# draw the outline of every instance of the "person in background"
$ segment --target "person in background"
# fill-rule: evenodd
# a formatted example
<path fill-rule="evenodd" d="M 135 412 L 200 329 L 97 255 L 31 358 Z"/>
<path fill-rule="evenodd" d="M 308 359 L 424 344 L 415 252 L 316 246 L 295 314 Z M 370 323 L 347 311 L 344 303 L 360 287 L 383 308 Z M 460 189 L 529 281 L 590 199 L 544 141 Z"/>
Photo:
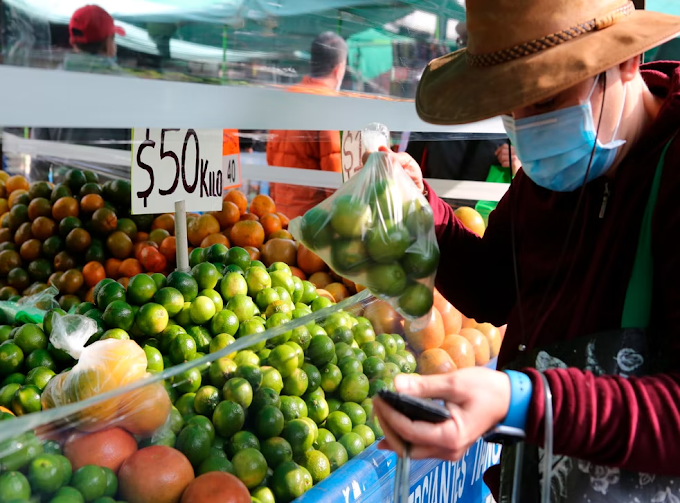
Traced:
<path fill-rule="evenodd" d="M 75 11 L 69 23 L 70 41 L 73 51 L 65 56 L 61 69 L 68 71 L 122 75 L 122 69 L 117 65 L 115 59 L 117 50 L 115 35 L 125 36 L 125 31 L 114 24 L 114 20 L 107 11 L 97 5 L 87 5 Z M 37 128 L 32 130 L 32 138 L 36 139 L 125 150 L 130 148 L 131 130 L 127 129 L 65 128 Z M 51 166 L 49 162 L 37 160 L 31 166 L 31 179 L 46 180 Z"/>
<path fill-rule="evenodd" d="M 305 131 L 271 130 L 270 135 L 271 139 L 267 146 L 267 163 L 272 166 L 337 172 L 341 174 L 342 168 L 340 132 L 336 131 Z M 305 77 L 301 83 L 290 89 L 294 92 L 329 95 L 335 95 L 340 88 L 345 74 L 347 55 L 347 45 L 343 38 L 333 32 L 324 32 L 313 41 L 311 48 L 311 68 L 310 75 Z M 332 194 L 331 190 L 277 183 L 271 185 L 271 195 L 277 205 L 277 209 L 292 218 L 302 215 Z"/>

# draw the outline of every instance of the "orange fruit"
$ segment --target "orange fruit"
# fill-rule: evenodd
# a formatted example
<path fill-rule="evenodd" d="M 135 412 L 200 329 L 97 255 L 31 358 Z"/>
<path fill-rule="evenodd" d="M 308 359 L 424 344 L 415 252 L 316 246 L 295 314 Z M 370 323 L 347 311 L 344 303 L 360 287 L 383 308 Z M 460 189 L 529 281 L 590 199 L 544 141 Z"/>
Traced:
<path fill-rule="evenodd" d="M 304 280 L 308 279 L 307 278 L 306 274 L 302 270 L 297 267 L 293 266 L 290 267 L 292 275 Z"/>
<path fill-rule="evenodd" d="M 167 261 L 172 262 L 176 261 L 176 239 L 173 235 L 164 239 L 161 244 L 159 250 L 161 254 L 165 257 Z"/>
<path fill-rule="evenodd" d="M 266 213 L 260 218 L 260 222 L 264 229 L 266 238 L 267 237 L 274 232 L 282 230 L 282 224 L 280 218 L 276 214 L 270 213 Z"/>
<path fill-rule="evenodd" d="M 259 249 L 255 247 L 251 246 L 245 246 L 244 249 L 250 254 L 251 260 L 260 260 L 261 256 L 261 253 Z"/>
<path fill-rule="evenodd" d="M 200 248 L 206 248 L 211 246 L 214 244 L 222 244 L 229 247 L 230 245 L 228 238 L 222 234 L 211 234 L 202 240 L 200 244 Z"/>
<path fill-rule="evenodd" d="M 490 351 L 490 357 L 492 358 L 496 357 L 499 353 L 502 341 L 501 333 L 498 328 L 489 323 L 482 323 L 477 325 L 476 329 L 485 335 L 489 343 Z"/>
<path fill-rule="evenodd" d="M 178 503 L 184 491 L 194 479 L 194 469 L 184 454 L 173 448 L 165 446 L 150 446 L 137 451 L 124 462 L 118 473 L 119 491 L 120 497 L 130 503 L 146 503 L 152 501 L 156 503 Z"/>
<path fill-rule="evenodd" d="M 7 192 L 10 194 L 16 190 L 22 190 L 29 191 L 29 183 L 26 178 L 20 175 L 15 175 L 11 176 L 6 180 L 5 185 Z"/>
<path fill-rule="evenodd" d="M 59 282 L 59 288 L 61 293 L 70 294 L 70 295 L 74 294 L 80 290 L 83 285 L 84 281 L 82 273 L 76 269 L 69 269 L 60 277 Z"/>
<path fill-rule="evenodd" d="M 33 238 L 33 235 L 31 229 L 31 223 L 27 222 L 21 224 L 15 233 L 14 241 L 17 246 L 21 246 L 25 242 Z"/>
<path fill-rule="evenodd" d="M 129 236 L 122 231 L 115 231 L 108 236 L 106 243 L 108 249 L 114 257 L 121 260 L 125 259 L 131 255 L 133 251 L 133 243 Z"/>
<path fill-rule="evenodd" d="M 175 219 L 173 214 L 166 213 L 158 216 L 153 220 L 151 230 L 162 229 L 167 231 L 170 235 L 174 235 L 175 231 Z"/>
<path fill-rule="evenodd" d="M 220 231 L 220 225 L 217 219 L 212 214 L 204 214 L 194 219 L 187 226 L 188 241 L 194 246 L 199 246 L 203 239 L 209 235 L 214 234 L 218 234 Z"/>
<path fill-rule="evenodd" d="M 139 242 L 134 244 L 133 249 L 133 254 L 136 259 L 141 260 L 141 255 L 143 250 L 148 247 L 151 247 L 155 249 L 160 248 L 155 242 L 151 241 L 145 241 L 143 242 Z"/>
<path fill-rule="evenodd" d="M 310 275 L 319 272 L 326 271 L 328 268 L 324 261 L 317 255 L 300 243 L 297 252 L 297 262 L 300 268 L 306 273 Z"/>
<path fill-rule="evenodd" d="M 236 189 L 232 189 L 226 193 L 224 197 L 224 201 L 230 202 L 236 205 L 241 215 L 247 211 L 248 203 L 246 195 Z"/>
<path fill-rule="evenodd" d="M 328 291 L 324 289 L 316 288 L 316 292 L 319 296 L 335 302 L 335 299 L 332 294 Z"/>
<path fill-rule="evenodd" d="M 86 302 L 94 303 L 94 287 L 93 287 L 88 290 L 83 298 L 83 301 Z"/>
<path fill-rule="evenodd" d="M 317 272 L 309 276 L 308 280 L 312 283 L 318 288 L 324 288 L 335 281 L 333 279 L 327 272 Z"/>
<path fill-rule="evenodd" d="M 95 211 L 91 218 L 92 229 L 97 233 L 104 236 L 117 230 L 118 222 L 117 216 L 113 210 L 107 207 L 103 207 Z"/>
<path fill-rule="evenodd" d="M 468 318 L 463 315 L 462 316 L 462 323 L 461 327 L 464 328 L 476 328 L 478 324 L 476 320 L 473 318 Z"/>
<path fill-rule="evenodd" d="M 105 265 L 106 276 L 113 279 L 117 279 L 120 275 L 119 271 L 122 261 L 118 259 L 114 258 L 110 258 L 106 260 Z"/>
<path fill-rule="evenodd" d="M 106 277 L 106 271 L 103 265 L 95 261 L 91 261 L 84 266 L 82 273 L 84 277 L 85 284 L 90 288 L 96 286 L 97 283 Z"/>
<path fill-rule="evenodd" d="M 170 413 L 172 406 L 169 396 L 164 386 L 160 383 L 154 383 L 126 393 L 122 399 L 118 414 L 120 420 L 119 424 L 126 430 L 134 435 L 149 436 L 164 425 Z"/>
<path fill-rule="evenodd" d="M 280 212 L 276 212 L 275 214 L 279 217 L 282 223 L 282 228 L 284 229 L 288 229 L 288 227 L 290 220 L 286 215 Z"/>
<path fill-rule="evenodd" d="M 20 189 L 13 192 L 9 195 L 8 200 L 8 207 L 10 208 L 17 204 L 18 199 L 22 196 L 25 195 L 29 196 L 28 195 L 28 191 L 21 189 Z"/>
<path fill-rule="evenodd" d="M 347 289 L 351 292 L 349 293 L 356 292 L 356 284 L 353 282 L 345 278 L 342 278 L 342 282 L 347 288 Z"/>
<path fill-rule="evenodd" d="M 251 213 L 245 213 L 241 215 L 240 220 L 241 221 L 246 221 L 250 220 L 255 221 L 259 221 L 259 217 L 258 216 Z"/>
<path fill-rule="evenodd" d="M 22 244 L 20 248 L 20 254 L 23 260 L 24 260 L 28 263 L 39 258 L 41 254 L 41 242 L 37 239 L 29 239 Z"/>
<path fill-rule="evenodd" d="M 433 308 L 430 313 L 427 325 L 422 329 L 409 320 L 404 320 L 404 330 L 405 336 L 410 346 L 417 352 L 422 352 L 427 350 L 441 347 L 445 337 L 443 321 L 441 315 L 437 309 Z"/>
<path fill-rule="evenodd" d="M 469 341 L 473 346 L 475 357 L 475 364 L 479 366 L 486 365 L 490 359 L 490 349 L 489 342 L 484 334 L 477 329 L 469 328 L 464 328 L 460 330 L 460 335 Z"/>
<path fill-rule="evenodd" d="M 67 249 L 70 251 L 78 253 L 83 252 L 90 246 L 91 242 L 91 236 L 85 229 L 81 228 L 76 228 L 71 230 L 67 236 L 65 241 Z"/>
<path fill-rule="evenodd" d="M 471 343 L 465 338 L 457 334 L 451 334 L 446 336 L 442 344 L 441 348 L 447 352 L 455 364 L 457 368 L 475 367 L 475 358 L 474 349 Z"/>
<path fill-rule="evenodd" d="M 232 245 L 242 247 L 251 246 L 259 248 L 263 245 L 265 237 L 264 229 L 259 222 L 246 220 L 247 221 L 240 221 L 233 226 L 231 233 L 231 240 Z"/>
<path fill-rule="evenodd" d="M 52 216 L 54 220 L 58 222 L 65 218 L 69 216 L 78 217 L 79 213 L 79 206 L 77 201 L 72 197 L 62 197 L 55 202 L 52 208 Z"/>
<path fill-rule="evenodd" d="M 397 333 L 401 332 L 401 324 L 402 318 L 386 301 L 376 301 L 368 305 L 365 310 L 364 315 L 370 321 L 377 334 L 388 333 Z"/>
<path fill-rule="evenodd" d="M 116 281 L 120 284 L 127 290 L 127 288 L 129 284 L 130 278 L 128 277 L 121 277 Z"/>
<path fill-rule="evenodd" d="M 434 348 L 426 350 L 417 357 L 417 371 L 421 374 L 426 375 L 441 374 L 451 372 L 456 370 L 456 366 L 455 364 L 447 352 L 439 348 Z"/>
<path fill-rule="evenodd" d="M 226 503 L 251 503 L 251 496 L 246 486 L 239 478 L 232 474 L 218 471 L 213 471 L 199 476 L 187 487 L 182 496 L 181 503 L 211 503 L 215 502 Z"/>
<path fill-rule="evenodd" d="M 454 211 L 454 214 L 467 229 L 481 237 L 483 236 L 486 228 L 483 218 L 477 211 L 469 207 L 460 207 Z"/>
<path fill-rule="evenodd" d="M 80 207 L 82 211 L 88 214 L 94 213 L 97 210 L 104 207 L 104 199 L 100 195 L 96 194 L 88 194 L 81 199 L 80 203 Z"/>
<path fill-rule="evenodd" d="M 264 244 L 261 248 L 261 254 L 263 263 L 268 267 L 275 262 L 282 262 L 294 267 L 296 264 L 296 258 L 297 252 L 295 242 L 291 240 L 279 239 L 271 239 Z"/>
<path fill-rule="evenodd" d="M 263 194 L 259 194 L 251 201 L 250 208 L 250 212 L 260 218 L 264 215 L 268 213 L 276 213 L 276 207 L 275 203 L 271 197 Z"/>
<path fill-rule="evenodd" d="M 71 436 L 64 445 L 63 452 L 72 464 L 73 472 L 86 465 L 95 465 L 108 468 L 117 473 L 124 462 L 137 451 L 137 443 L 131 434 L 119 427 L 112 428 L 89 434 L 77 433 Z"/>
<path fill-rule="evenodd" d="M 138 231 L 134 242 L 137 243 L 147 241 L 149 240 L 149 233 L 144 232 L 142 231 Z"/>
<path fill-rule="evenodd" d="M 31 230 L 34 237 L 39 240 L 43 241 L 52 236 L 56 234 L 57 228 L 57 224 L 50 218 L 44 216 L 40 216 L 35 219 L 31 225 Z"/>
<path fill-rule="evenodd" d="M 211 216 L 212 215 L 217 219 L 222 229 L 233 225 L 240 220 L 241 212 L 239 208 L 236 204 L 232 202 L 227 200 L 223 200 L 222 207 L 222 211 L 210 212 Z"/>
<path fill-rule="evenodd" d="M 268 235 L 266 239 L 286 239 L 293 240 L 294 238 L 291 233 L 286 230 L 282 229 L 274 232 Z"/>
<path fill-rule="evenodd" d="M 443 320 L 444 324 L 445 334 L 458 334 L 462 327 L 462 314 L 454 307 L 449 303 L 444 306 L 443 310 L 439 310 Z"/>
<path fill-rule="evenodd" d="M 4 215 L 3 214 L 8 212 L 9 210 L 9 206 L 8 201 L 4 197 L 0 197 L 0 215 Z M 29 206 L 29 218 L 31 218 L 31 214 L 30 205 Z M 50 208 L 50 213 L 48 214 L 51 214 L 51 205 Z"/>
<path fill-rule="evenodd" d="M 118 271 L 118 275 L 125 277 L 130 278 L 134 276 L 143 272 L 142 267 L 138 259 L 133 258 L 129 258 L 122 261 L 119 267 Z"/>
<path fill-rule="evenodd" d="M 326 290 L 332 295 L 336 302 L 339 302 L 349 297 L 349 292 L 346 286 L 341 283 L 335 282 L 326 286 Z"/>
<path fill-rule="evenodd" d="M 42 198 L 36 198 L 31 201 L 28 206 L 28 215 L 30 220 L 33 221 L 37 218 L 41 216 L 46 217 L 51 217 L 51 206 L 50 202 L 46 199 Z M 0 208 L 0 213 L 8 212 L 8 208 Z M 6 199 L 4 203 L 7 203 Z"/>

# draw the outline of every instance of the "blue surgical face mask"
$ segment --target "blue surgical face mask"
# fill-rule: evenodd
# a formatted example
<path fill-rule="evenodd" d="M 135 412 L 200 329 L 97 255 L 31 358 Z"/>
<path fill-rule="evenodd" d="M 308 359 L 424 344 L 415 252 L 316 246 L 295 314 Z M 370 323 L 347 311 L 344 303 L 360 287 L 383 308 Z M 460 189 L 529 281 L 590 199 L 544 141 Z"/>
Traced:
<path fill-rule="evenodd" d="M 624 144 L 626 140 L 616 140 L 623 113 L 625 103 L 627 86 L 624 87 L 622 110 L 611 141 L 603 145 L 597 137 L 590 99 L 599 80 L 599 76 L 595 81 L 587 99 L 579 105 L 522 119 L 516 120 L 510 116 L 504 116 L 503 121 L 507 134 L 516 150 L 525 174 L 538 185 L 555 192 L 571 192 L 606 173 L 614 162 L 618 148 Z M 594 149 L 595 149 L 590 170 L 587 169 Z"/>

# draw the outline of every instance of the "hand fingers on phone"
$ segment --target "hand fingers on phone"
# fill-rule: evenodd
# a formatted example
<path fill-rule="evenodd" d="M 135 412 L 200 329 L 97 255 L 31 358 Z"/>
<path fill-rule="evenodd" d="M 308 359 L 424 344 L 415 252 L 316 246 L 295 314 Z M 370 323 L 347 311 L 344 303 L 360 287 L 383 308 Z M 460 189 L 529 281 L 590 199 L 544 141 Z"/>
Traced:
<path fill-rule="evenodd" d="M 380 419 L 380 423 L 387 438 L 388 431 L 391 436 L 388 440 L 392 446 L 394 435 L 398 441 L 405 441 L 413 445 L 437 446 L 446 445 L 447 441 L 450 441 L 448 434 L 452 433 L 451 429 L 456 429 L 453 421 L 447 421 L 443 423 L 436 424 L 419 421 L 413 421 L 392 408 L 379 398 L 373 401 L 374 409 L 378 414 Z M 384 426 L 387 426 L 387 431 Z"/>
<path fill-rule="evenodd" d="M 399 374 L 395 379 L 395 386 L 398 392 L 421 398 L 438 398 L 447 401 L 453 401 L 456 380 L 455 373 L 445 373 L 447 374 L 430 375 L 422 376 L 403 374 Z"/>

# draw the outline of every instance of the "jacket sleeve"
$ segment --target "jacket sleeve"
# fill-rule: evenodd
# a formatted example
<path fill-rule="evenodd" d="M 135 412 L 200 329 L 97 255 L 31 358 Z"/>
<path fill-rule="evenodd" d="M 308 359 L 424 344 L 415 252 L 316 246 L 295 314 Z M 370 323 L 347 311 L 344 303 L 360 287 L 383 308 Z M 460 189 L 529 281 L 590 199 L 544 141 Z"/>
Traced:
<path fill-rule="evenodd" d="M 436 195 L 430 186 L 426 184 L 428 199 L 434 213 L 435 229 L 441 256 L 436 279 L 436 286 L 445 298 L 468 317 L 490 322 L 497 326 L 504 325 L 515 302 L 514 279 L 510 227 L 510 211 L 511 191 L 517 189 L 514 184 L 489 217 L 489 224 L 482 239 L 468 230 L 454 214 L 454 210 Z"/>

